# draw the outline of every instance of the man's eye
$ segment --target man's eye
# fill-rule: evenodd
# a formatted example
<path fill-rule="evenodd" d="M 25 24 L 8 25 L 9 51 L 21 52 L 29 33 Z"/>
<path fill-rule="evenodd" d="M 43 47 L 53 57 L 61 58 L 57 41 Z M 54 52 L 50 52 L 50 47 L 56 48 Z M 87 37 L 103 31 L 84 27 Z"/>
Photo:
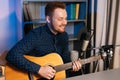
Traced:
<path fill-rule="evenodd" d="M 63 19 L 65 18 L 58 18 L 59 21 L 66 20 L 67 20 L 67 18 Z"/>
<path fill-rule="evenodd" d="M 64 20 L 62 18 L 58 18 L 59 22 L 60 21 Z"/>

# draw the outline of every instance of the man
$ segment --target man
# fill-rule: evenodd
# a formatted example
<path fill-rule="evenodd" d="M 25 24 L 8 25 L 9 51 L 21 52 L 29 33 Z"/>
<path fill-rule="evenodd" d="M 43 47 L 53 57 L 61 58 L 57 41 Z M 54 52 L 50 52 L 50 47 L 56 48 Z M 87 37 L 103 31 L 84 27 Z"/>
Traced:
<path fill-rule="evenodd" d="M 66 32 L 65 33 L 65 28 L 67 24 L 67 13 L 65 9 L 65 4 L 61 2 L 51 2 L 53 3 L 48 3 L 45 8 L 45 12 L 46 20 L 47 24 L 45 26 L 37 28 L 28 33 L 25 37 L 16 44 L 9 52 L 6 57 L 7 61 L 11 64 L 20 69 L 31 73 L 37 74 L 43 77 L 44 78 L 49 79 L 53 78 L 56 72 L 53 68 L 48 65 L 42 66 L 39 65 L 35 63 L 31 62 L 22 56 L 25 55 L 40 56 L 46 55 L 53 52 L 58 53 L 62 58 L 64 62 L 65 63 L 70 62 L 70 54 L 68 50 L 68 36 Z M 79 61 L 75 61 L 74 63 L 73 61 L 73 65 L 72 67 L 73 71 L 78 71 L 81 67 L 81 65 Z"/>

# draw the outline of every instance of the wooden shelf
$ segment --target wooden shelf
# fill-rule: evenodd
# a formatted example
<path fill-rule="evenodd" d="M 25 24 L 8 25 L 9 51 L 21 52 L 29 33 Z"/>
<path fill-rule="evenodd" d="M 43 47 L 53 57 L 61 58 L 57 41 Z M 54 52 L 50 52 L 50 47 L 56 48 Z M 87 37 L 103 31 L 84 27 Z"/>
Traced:
<path fill-rule="evenodd" d="M 69 41 L 71 41 L 78 40 L 78 36 L 75 36 L 72 34 L 67 36 L 69 36 Z"/>
<path fill-rule="evenodd" d="M 43 4 L 41 5 L 42 6 L 42 5 L 46 5 L 46 3 L 53 2 L 53 1 L 61 1 L 62 2 L 68 3 L 67 5 L 70 3 L 71 5 L 72 3 L 79 3 L 79 4 L 83 4 L 83 5 L 80 5 L 81 7 L 80 8 L 82 10 L 82 7 L 83 7 L 83 9 L 85 10 L 85 12 L 82 11 L 80 11 L 80 13 L 79 13 L 80 15 L 79 15 L 78 19 L 75 19 L 75 20 L 67 20 L 68 26 L 67 26 L 68 27 L 67 30 L 68 30 L 68 35 L 69 35 L 69 41 L 74 41 L 74 40 L 78 40 L 78 35 L 77 35 L 79 33 L 79 29 L 82 29 L 80 27 L 84 27 L 84 26 L 87 26 L 87 7 L 88 7 L 88 0 L 23 0 L 23 5 L 27 5 L 28 4 L 29 5 L 29 3 L 33 3 L 33 4 L 36 4 L 36 7 L 40 6 L 39 4 L 39 2 L 40 4 Z M 45 18 L 39 16 L 35 12 L 36 16 L 35 15 L 32 15 L 32 18 L 30 19 L 30 21 L 25 21 L 23 23 L 24 26 L 28 24 L 33 24 L 33 28 L 36 28 L 36 26 L 41 26 L 41 25 L 44 25 L 46 23 Z M 74 18 L 71 18 L 71 17 L 66 19 L 74 19 Z M 40 13 L 39 12 L 41 11 L 37 11 L 37 13 L 39 13 L 40 16 Z M 33 11 L 30 12 L 34 12 L 34 10 L 32 9 Z M 41 14 L 45 14 L 41 12 Z M 34 5 L 31 6 L 34 7 Z M 35 16 L 34 18 L 33 18 L 33 16 Z M 74 36 L 74 35 L 77 35 L 77 36 Z M 37 5 L 36 3 L 38 3 Z M 84 5 L 83 3 L 85 3 Z M 44 19 L 43 21 L 42 19 Z M 69 29 L 71 30 L 69 31 Z M 85 6 L 82 6 L 85 5 Z M 33 14 L 33 13 L 30 13 Z M 81 17 L 82 14 L 82 17 Z M 41 8 L 39 7 L 39 8 Z M 37 8 L 36 9 L 37 10 Z M 84 14 L 86 14 L 84 15 Z M 37 18 L 36 17 L 37 16 Z M 33 19 L 35 19 L 33 20 Z M 70 8 L 71 9 L 71 8 Z M 39 10 L 39 9 L 38 9 Z M 42 15 L 41 15 L 42 16 Z"/>
<path fill-rule="evenodd" d="M 43 24 L 47 22 L 44 20 L 31 20 L 33 21 L 27 21 L 23 23 L 25 24 Z M 79 19 L 77 20 L 69 20 L 67 21 L 68 23 L 73 22 L 71 23 L 76 22 L 86 22 L 86 19 Z"/>
<path fill-rule="evenodd" d="M 86 2 L 86 0 L 23 0 L 25 3 L 25 1 L 28 2 L 51 2 L 55 1 L 68 2 Z"/>

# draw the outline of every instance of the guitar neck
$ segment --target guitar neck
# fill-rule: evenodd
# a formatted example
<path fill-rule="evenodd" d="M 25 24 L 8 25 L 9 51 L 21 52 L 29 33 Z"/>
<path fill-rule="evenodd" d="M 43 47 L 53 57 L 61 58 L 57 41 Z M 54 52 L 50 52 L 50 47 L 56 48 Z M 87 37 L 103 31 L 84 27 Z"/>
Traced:
<path fill-rule="evenodd" d="M 65 64 L 54 66 L 54 68 L 56 71 L 57 72 L 64 70 L 71 69 L 72 67 L 72 62 L 70 62 Z M 100 54 L 99 56 L 95 56 L 94 58 L 94 56 L 89 58 L 80 60 L 81 64 L 85 64 L 88 63 L 101 59 L 101 58 Z"/>

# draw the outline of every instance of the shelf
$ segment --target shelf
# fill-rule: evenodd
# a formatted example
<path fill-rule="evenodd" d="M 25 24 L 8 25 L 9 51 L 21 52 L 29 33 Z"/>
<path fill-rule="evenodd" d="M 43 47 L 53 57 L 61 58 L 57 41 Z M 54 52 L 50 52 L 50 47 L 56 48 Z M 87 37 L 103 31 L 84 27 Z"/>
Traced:
<path fill-rule="evenodd" d="M 33 24 L 33 28 L 36 28 L 38 26 L 44 26 L 42 25 L 46 24 L 45 17 L 43 18 L 44 17 L 40 14 L 44 14 L 41 10 L 40 12 L 40 8 L 42 11 L 42 8 L 44 8 L 44 5 L 46 5 L 46 3 L 50 2 L 59 1 L 63 2 L 67 4 L 67 6 L 70 4 L 74 3 L 74 4 L 78 3 L 80 4 L 79 13 L 81 15 L 77 15 L 79 16 L 77 19 L 73 18 L 72 19 L 70 15 L 70 18 L 66 18 L 68 19 L 67 21 L 68 25 L 67 25 L 68 27 L 66 31 L 67 32 L 69 37 L 69 41 L 74 41 L 78 40 L 78 36 L 79 30 L 82 28 L 80 27 L 87 26 L 87 6 L 88 0 L 23 0 L 23 5 L 27 5 L 27 4 L 31 6 L 32 7 L 28 7 L 32 10 L 28 10 L 32 12 L 29 14 L 32 14 L 30 21 L 28 18 L 29 21 L 24 21 L 23 25 L 26 26 L 30 24 L 30 25 Z M 38 6 L 42 6 L 43 5 L 43 7 L 40 7 Z M 69 7 L 70 9 L 72 8 L 70 7 Z M 35 14 L 34 11 L 35 12 L 37 12 Z M 35 7 L 35 10 L 34 9 Z M 74 13 L 74 10 L 73 11 Z M 39 13 L 37 14 L 36 14 L 37 13 Z M 43 17 L 40 17 L 41 16 Z M 72 20 L 73 19 L 75 20 Z M 77 36 L 74 36 L 75 35 Z"/>
<path fill-rule="evenodd" d="M 51 2 L 55 1 L 68 2 L 86 2 L 88 0 L 24 0 L 22 1 L 29 2 Z"/>
<path fill-rule="evenodd" d="M 47 22 L 44 20 L 31 20 L 33 21 L 27 21 L 23 23 L 25 24 L 45 24 Z M 85 22 L 87 20 L 85 19 L 81 19 L 77 20 L 69 20 L 67 21 L 68 23 L 73 22 Z"/>
<path fill-rule="evenodd" d="M 78 40 L 78 37 L 73 35 L 74 34 L 70 34 L 69 36 L 68 34 L 69 40 L 70 41 Z"/>
<path fill-rule="evenodd" d="M 33 20 L 31 21 L 25 21 L 24 24 L 42 24 L 47 22 L 44 20 Z"/>

